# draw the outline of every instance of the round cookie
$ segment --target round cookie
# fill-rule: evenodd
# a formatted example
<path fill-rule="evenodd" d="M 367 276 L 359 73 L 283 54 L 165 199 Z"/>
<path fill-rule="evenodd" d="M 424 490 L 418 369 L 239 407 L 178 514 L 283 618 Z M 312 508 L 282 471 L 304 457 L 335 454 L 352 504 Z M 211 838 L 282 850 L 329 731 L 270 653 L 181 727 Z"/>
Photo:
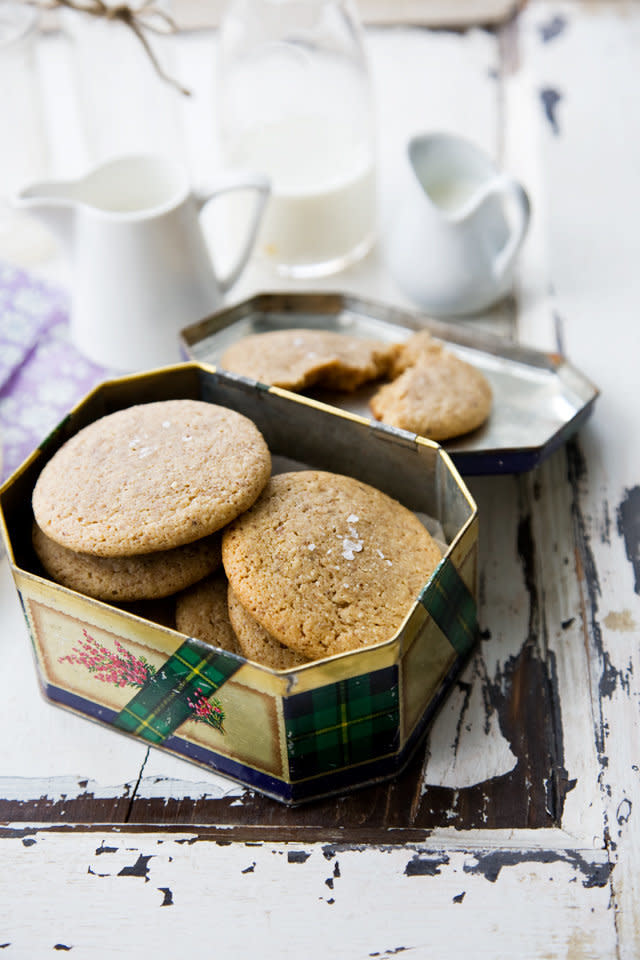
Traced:
<path fill-rule="evenodd" d="M 33 508 L 38 525 L 50 538 L 73 550 L 104 556 L 128 556 L 173 548 L 202 538 L 218 530 L 254 502 L 269 478 L 271 466 L 270 451 L 256 426 L 245 416 L 223 407 L 195 400 L 168 400 L 134 406 L 106 416 L 90 424 L 67 441 L 44 467 L 33 492 Z"/>
<path fill-rule="evenodd" d="M 255 505 L 223 532 L 223 564 L 232 589 L 242 606 L 279 642 L 312 660 L 388 640 L 397 632 L 441 557 L 439 548 L 414 514 L 383 492 L 352 478 L 321 471 L 299 471 L 274 476 Z"/>
<path fill-rule="evenodd" d="M 238 643 L 241 651 L 246 658 L 276 670 L 282 670 L 289 669 L 307 662 L 306 658 L 280 643 L 267 632 L 244 608 L 230 587 L 228 593 L 228 605 L 229 617 L 237 638 Z"/>
<path fill-rule="evenodd" d="M 492 394 L 488 381 L 481 372 L 452 353 L 437 346 L 420 354 L 414 365 L 409 366 L 395 379 L 381 387 L 370 399 L 370 407 L 377 420 L 437 441 L 451 439 L 475 429 L 485 422 L 491 412 Z"/>
<path fill-rule="evenodd" d="M 165 551 L 128 557 L 101 557 L 70 550 L 45 535 L 37 525 L 33 523 L 32 540 L 35 551 L 45 570 L 56 582 L 89 596 L 99 599 L 120 602 L 164 597 L 186 588 L 209 574 L 221 565 L 221 536 L 216 534 L 193 543 Z"/>
<path fill-rule="evenodd" d="M 239 655 L 241 650 L 230 621 L 227 603 L 227 581 L 222 572 L 205 579 L 184 591 L 176 598 L 175 617 L 177 630 L 188 636 L 197 638 L 212 645 Z"/>
<path fill-rule="evenodd" d="M 388 368 L 396 347 L 378 341 L 362 339 L 331 331 L 299 329 L 288 329 L 247 336 L 231 345 L 220 359 L 220 366 L 228 370 L 268 384 L 295 391 L 304 389 L 314 385 L 337 390 L 352 391 L 365 382 L 383 376 Z"/>

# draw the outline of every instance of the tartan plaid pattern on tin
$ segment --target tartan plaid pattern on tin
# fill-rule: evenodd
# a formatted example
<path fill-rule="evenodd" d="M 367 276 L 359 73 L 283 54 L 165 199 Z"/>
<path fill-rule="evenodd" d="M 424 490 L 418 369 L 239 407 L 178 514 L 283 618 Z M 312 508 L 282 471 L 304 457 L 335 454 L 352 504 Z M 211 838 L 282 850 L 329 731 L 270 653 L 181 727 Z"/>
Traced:
<path fill-rule="evenodd" d="M 157 671 L 116 717 L 113 724 L 121 730 L 134 734 L 154 744 L 161 744 L 185 721 L 193 714 L 193 702 L 200 696 L 208 699 L 239 667 L 242 662 L 192 639 L 187 639 Z"/>
<path fill-rule="evenodd" d="M 398 669 L 395 665 L 371 673 L 330 684 L 285 698 L 283 702 L 287 741 L 290 780 L 297 781 L 347 768 L 397 752 L 399 748 L 399 714 Z"/>
<path fill-rule="evenodd" d="M 420 597 L 420 601 L 447 638 L 456 652 L 461 655 L 465 655 L 475 643 L 477 632 L 477 612 L 475 602 L 450 559 L 446 557 L 440 564 Z"/>

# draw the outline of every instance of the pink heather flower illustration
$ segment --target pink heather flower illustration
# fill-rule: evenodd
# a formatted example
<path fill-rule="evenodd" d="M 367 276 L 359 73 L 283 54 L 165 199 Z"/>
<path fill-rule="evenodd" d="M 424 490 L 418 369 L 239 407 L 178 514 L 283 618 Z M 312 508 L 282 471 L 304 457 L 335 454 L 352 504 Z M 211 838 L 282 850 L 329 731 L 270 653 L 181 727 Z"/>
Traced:
<path fill-rule="evenodd" d="M 66 662 L 86 667 L 97 680 L 120 687 L 130 686 L 140 688 L 156 673 L 156 667 L 143 656 L 136 657 L 114 637 L 115 652 L 96 641 L 85 629 L 83 633 L 84 639 L 72 648 L 72 653 L 59 658 L 59 662 Z M 205 723 L 223 732 L 224 713 L 218 699 L 208 700 L 200 688 L 196 688 L 193 699 L 186 700 L 193 713 L 192 719 Z"/>
<path fill-rule="evenodd" d="M 194 700 L 188 699 L 187 702 L 189 706 L 193 711 L 193 719 L 197 721 L 203 722 L 224 733 L 223 728 L 224 713 L 218 699 L 208 700 L 200 688 L 196 688 Z"/>
<path fill-rule="evenodd" d="M 155 672 L 155 667 L 142 656 L 137 658 L 116 639 L 114 640 L 117 651 L 116 653 L 99 643 L 83 629 L 84 639 L 74 646 L 72 654 L 60 657 L 60 662 L 67 662 L 85 666 L 100 681 L 122 687 L 129 686 L 142 687 Z"/>

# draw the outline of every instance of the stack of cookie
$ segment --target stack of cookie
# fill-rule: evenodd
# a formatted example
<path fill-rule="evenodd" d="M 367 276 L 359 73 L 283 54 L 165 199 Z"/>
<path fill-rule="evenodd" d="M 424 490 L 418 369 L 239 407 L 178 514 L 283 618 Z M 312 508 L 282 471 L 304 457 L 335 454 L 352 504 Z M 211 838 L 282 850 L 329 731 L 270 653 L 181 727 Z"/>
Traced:
<path fill-rule="evenodd" d="M 229 616 L 228 601 L 228 583 L 223 570 L 218 571 L 178 594 L 175 601 L 175 622 L 177 630 L 188 636 L 192 636 L 225 650 L 238 654 L 242 652 Z"/>
<path fill-rule="evenodd" d="M 306 662 L 306 658 L 295 653 L 273 638 L 241 607 L 229 584 L 224 570 L 217 572 L 176 596 L 175 616 L 176 629 L 189 636 L 193 636 L 219 647 L 276 670 L 288 669 Z"/>
<path fill-rule="evenodd" d="M 271 477 L 271 455 L 262 435 L 251 421 L 232 410 L 199 401 L 175 400 L 140 405 L 108 415 L 86 427 L 63 445 L 41 472 L 33 492 L 33 546 L 44 569 L 55 581 L 92 597 L 122 604 L 168 597 L 174 607 L 174 624 L 179 631 L 278 670 L 390 639 L 397 631 L 441 557 L 440 549 L 415 515 L 391 497 L 356 479 L 322 471 L 300 470 Z"/>
<path fill-rule="evenodd" d="M 33 545 L 44 569 L 55 581 L 93 597 L 114 602 L 134 601 L 171 595 L 202 579 L 221 565 L 221 529 L 256 500 L 271 475 L 271 456 L 263 437 L 250 419 L 225 408 L 199 401 L 171 400 L 134 406 L 96 420 L 66 442 L 43 469 L 33 492 Z"/>
<path fill-rule="evenodd" d="M 241 339 L 225 351 L 220 360 L 221 367 L 268 384 L 299 392 L 310 387 L 350 392 L 384 378 L 388 380 L 372 394 L 369 405 L 374 417 L 383 422 L 437 441 L 452 439 L 476 429 L 488 419 L 492 404 L 492 392 L 486 377 L 477 369 L 447 349 L 426 331 L 417 332 L 404 343 L 384 343 L 327 331 L 290 329 L 249 336 Z"/>

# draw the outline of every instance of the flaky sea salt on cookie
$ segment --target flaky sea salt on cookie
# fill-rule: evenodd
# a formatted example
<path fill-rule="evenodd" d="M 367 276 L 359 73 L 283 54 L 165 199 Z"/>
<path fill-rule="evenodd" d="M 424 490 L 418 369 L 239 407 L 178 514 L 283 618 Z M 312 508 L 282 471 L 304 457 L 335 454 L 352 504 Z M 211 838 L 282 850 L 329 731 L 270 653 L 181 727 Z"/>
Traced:
<path fill-rule="evenodd" d="M 370 339 L 362 339 L 331 331 L 299 329 L 287 329 L 244 337 L 229 347 L 220 359 L 220 366 L 228 370 L 268 384 L 295 391 L 315 386 L 338 390 L 353 391 L 366 382 L 384 376 L 396 350 L 394 346 Z"/>
<path fill-rule="evenodd" d="M 256 504 L 223 532 L 223 564 L 232 589 L 241 604 L 274 639 L 311 660 L 389 640 L 397 632 L 440 559 L 441 551 L 415 515 L 395 500 L 380 491 L 352 478 L 321 471 L 300 471 L 273 476 Z"/>
<path fill-rule="evenodd" d="M 289 669 L 307 662 L 307 658 L 286 647 L 268 633 L 242 605 L 230 587 L 228 593 L 228 612 L 241 652 L 246 658 L 276 670 L 282 670 Z"/>
<path fill-rule="evenodd" d="M 218 533 L 190 544 L 162 551 L 128 557 L 100 557 L 67 549 L 48 537 L 34 523 L 32 533 L 32 540 L 35 551 L 45 570 L 56 582 L 91 597 L 116 602 L 161 598 L 185 589 L 209 574 L 221 565 L 221 539 Z"/>
<path fill-rule="evenodd" d="M 482 372 L 426 336 L 422 339 L 408 341 L 404 352 L 399 353 L 396 370 L 404 369 L 395 379 L 379 388 L 370 400 L 371 411 L 378 420 L 436 441 L 442 441 L 462 435 L 476 429 L 488 419 L 492 405 L 491 387 Z"/>
<path fill-rule="evenodd" d="M 69 439 L 45 466 L 33 491 L 33 508 L 36 521 L 47 536 L 70 549 L 100 556 L 127 556 L 168 549 L 198 540 L 221 528 L 253 503 L 270 477 L 271 457 L 263 436 L 248 418 L 224 407 L 195 400 L 169 400 L 134 406 L 100 418 Z"/>

